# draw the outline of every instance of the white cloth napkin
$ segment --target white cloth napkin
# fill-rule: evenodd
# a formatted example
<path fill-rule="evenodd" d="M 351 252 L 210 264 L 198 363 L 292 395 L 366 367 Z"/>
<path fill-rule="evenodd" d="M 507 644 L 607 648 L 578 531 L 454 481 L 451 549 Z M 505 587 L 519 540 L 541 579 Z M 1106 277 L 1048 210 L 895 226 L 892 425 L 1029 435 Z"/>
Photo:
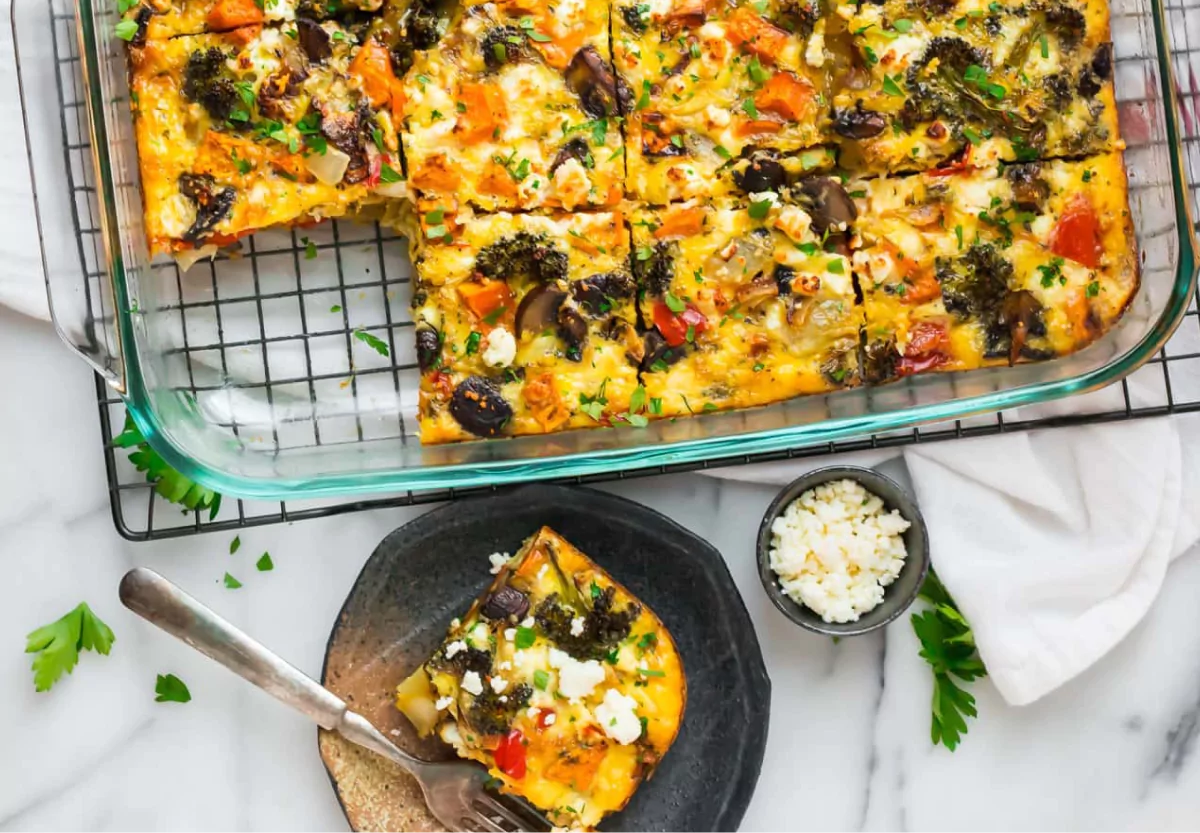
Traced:
<path fill-rule="evenodd" d="M 1074 677 L 1114 647 L 1145 615 L 1161 588 L 1169 562 L 1189 548 L 1200 536 L 1195 517 L 1182 508 L 1197 506 L 1198 485 L 1192 473 L 1200 459 L 1200 419 L 1187 417 L 1038 431 L 987 438 L 909 446 L 901 452 L 876 452 L 709 471 L 714 476 L 764 483 L 787 483 L 808 469 L 841 461 L 872 465 L 902 454 L 929 529 L 933 565 L 974 629 L 979 651 L 1000 694 L 1013 706 L 1030 703 Z"/>

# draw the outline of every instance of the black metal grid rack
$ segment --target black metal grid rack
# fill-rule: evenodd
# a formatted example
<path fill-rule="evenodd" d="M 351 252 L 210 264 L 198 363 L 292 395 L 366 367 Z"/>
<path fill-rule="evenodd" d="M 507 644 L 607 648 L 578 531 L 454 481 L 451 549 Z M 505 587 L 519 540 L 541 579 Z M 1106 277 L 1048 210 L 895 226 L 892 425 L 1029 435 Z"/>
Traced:
<path fill-rule="evenodd" d="M 405 300 L 394 297 L 409 281 L 407 269 L 390 258 L 399 238 L 376 227 L 332 221 L 312 232 L 277 232 L 249 239 L 241 293 L 230 299 L 218 294 L 216 266 L 212 267 L 211 298 L 190 299 L 175 267 L 177 302 L 183 332 L 181 350 L 189 354 L 187 387 L 201 395 L 207 385 L 192 372 L 191 354 L 212 353 L 215 365 L 224 373 L 231 350 L 258 352 L 270 405 L 271 388 L 292 387 L 314 399 L 319 385 L 348 385 L 351 398 L 359 395 L 358 386 L 382 382 L 399 396 L 404 378 L 416 373 L 404 339 L 411 324 Z M 1076 398 L 1070 412 L 1030 417 L 1015 411 L 769 454 L 568 479 L 575 484 L 888 447 L 1049 427 L 1134 419 L 1200 410 L 1200 315 L 1194 298 L 1181 326 L 1167 346 L 1129 378 L 1102 391 Z M 489 488 L 408 492 L 381 498 L 263 502 L 227 500 L 214 520 L 205 513 L 185 513 L 160 497 L 111 442 L 124 422 L 124 403 L 97 377 L 97 399 L 113 518 L 119 533 L 130 540 L 147 540 L 273 524 L 373 509 L 428 503 L 483 493 Z M 88 278 L 88 301 L 102 318 L 99 268 L 104 260 L 88 153 L 88 135 L 72 0 L 50 0 L 50 12 L 68 183 L 72 193 L 73 221 Z M 1200 84 L 1192 64 L 1200 62 L 1200 0 L 1178 0 L 1167 5 L 1168 27 L 1174 42 L 1188 183 L 1200 183 Z M 302 342 L 305 365 L 302 373 L 272 377 L 272 345 L 298 339 Z M 355 367 L 355 357 L 362 358 L 355 332 L 378 333 L 390 347 L 390 359 Z M 353 323 L 350 311 L 354 298 L 382 293 L 382 320 Z M 310 345 L 318 341 L 342 346 L 346 366 L 315 367 Z M 313 257 L 330 259 L 337 269 L 330 282 L 309 283 L 301 279 L 307 261 Z M 223 304 L 237 302 L 251 308 L 250 331 L 235 333 L 222 316 Z M 310 296 L 333 299 L 329 315 L 314 321 L 303 302 Z M 354 417 L 338 441 L 361 439 L 372 432 Z M 267 320 L 285 306 L 294 317 L 292 333 Z M 319 421 L 314 419 L 304 442 L 324 443 Z M 362 279 L 346 280 L 345 262 L 350 257 Z M 199 328 L 188 325 L 188 314 L 211 313 Z M 407 437 L 402 417 L 392 436 Z M 259 272 L 259 262 L 268 262 L 281 269 Z M 276 431 L 272 439 L 276 446 L 289 441 Z M 1200 186 L 1190 185 L 1193 205 L 1200 194 Z M 274 271 L 286 275 L 281 285 Z M 230 294 L 223 275 L 222 292 Z"/>

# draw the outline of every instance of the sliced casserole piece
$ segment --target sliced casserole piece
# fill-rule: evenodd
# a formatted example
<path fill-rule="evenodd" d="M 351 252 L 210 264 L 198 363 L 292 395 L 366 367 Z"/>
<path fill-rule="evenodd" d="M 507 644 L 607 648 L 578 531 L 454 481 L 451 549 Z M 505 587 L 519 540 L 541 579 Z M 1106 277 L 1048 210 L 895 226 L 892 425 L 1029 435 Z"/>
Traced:
<path fill-rule="evenodd" d="M 935 172 L 909 177 L 883 177 L 852 186 L 859 196 L 854 261 L 866 311 L 865 378 L 873 383 L 926 371 L 944 371 L 1049 359 L 1073 352 L 1093 342 L 1116 323 L 1137 290 L 1139 277 L 1135 237 L 1128 209 L 1126 180 L 1120 154 L 1112 153 L 1081 160 L 1015 164 L 989 170 L 967 169 L 948 176 Z"/>
<path fill-rule="evenodd" d="M 653 613 L 595 563 L 546 526 L 528 540 L 461 620 L 455 620 L 442 646 L 397 689 L 397 705 L 423 735 L 435 732 L 463 757 L 484 763 L 507 791 L 523 797 L 545 812 L 557 827 L 592 830 L 606 815 L 621 810 L 666 754 L 680 728 L 686 700 L 686 683 L 680 658 L 669 633 Z"/>
<path fill-rule="evenodd" d="M 421 197 L 436 200 L 452 209 L 470 205 L 488 211 L 508 209 L 572 210 L 613 205 L 621 201 L 624 172 L 619 115 L 629 92 L 617 84 L 610 67 L 607 4 L 602 0 L 548 3 L 543 0 L 508 0 L 469 6 L 446 24 L 445 34 L 424 34 L 415 19 L 407 29 L 396 31 L 382 18 L 376 34 L 412 64 L 404 74 L 404 146 L 413 188 Z M 432 48 L 412 48 L 431 43 Z"/>
<path fill-rule="evenodd" d="M 670 417 L 765 404 L 804 394 L 824 392 L 859 384 L 857 355 L 862 312 L 856 305 L 846 234 L 855 207 L 836 177 L 810 177 L 778 194 L 764 191 L 749 202 L 721 207 L 687 204 L 636 213 L 633 217 L 635 261 L 642 291 L 642 318 L 652 329 L 646 336 L 642 370 L 650 417 Z"/>
<path fill-rule="evenodd" d="M 712 3 L 703 0 L 619 0 L 612 7 L 614 66 L 632 91 L 633 109 L 626 113 L 627 190 L 632 197 L 656 204 L 733 194 L 735 181 L 728 174 L 729 162 L 758 147 L 788 154 L 829 140 L 830 82 L 837 63 L 826 48 L 827 27 L 842 25 L 841 18 L 822 16 L 819 2 L 766 0 Z"/>
<path fill-rule="evenodd" d="M 424 239 L 414 259 L 417 278 L 413 312 L 422 378 L 419 409 L 423 444 L 487 437 L 546 433 L 562 429 L 605 426 L 629 420 L 642 344 L 636 330 L 635 283 L 629 271 L 629 235 L 621 213 L 545 215 L 499 213 L 483 217 L 425 205 L 420 233 Z"/>
<path fill-rule="evenodd" d="M 138 26 L 135 38 L 139 43 L 148 40 L 163 40 L 178 36 L 230 31 L 248 26 L 281 25 L 297 30 L 305 30 L 345 11 L 376 11 L 382 6 L 382 0 L 142 0 L 130 4 L 130 8 L 123 13 L 123 19 Z"/>
<path fill-rule="evenodd" d="M 850 169 L 877 172 L 918 171 L 937 167 L 994 166 L 998 160 L 1015 161 L 1081 155 L 1121 149 L 1113 84 L 1113 59 L 1107 0 L 950 0 L 920 9 L 902 0 L 888 2 L 838 5 L 836 14 L 846 16 L 861 74 L 857 83 L 839 89 L 834 99 L 833 130 L 845 140 L 841 163 Z"/>
<path fill-rule="evenodd" d="M 152 41 L 130 49 L 132 90 L 147 235 L 151 254 L 212 251 L 258 229 L 343 215 L 372 196 L 394 195 L 403 187 L 398 140 L 392 124 L 390 99 L 379 98 L 363 68 L 372 52 L 338 24 L 328 21 L 315 28 L 321 35 L 293 39 L 286 27 L 246 27 L 228 32 Z"/>

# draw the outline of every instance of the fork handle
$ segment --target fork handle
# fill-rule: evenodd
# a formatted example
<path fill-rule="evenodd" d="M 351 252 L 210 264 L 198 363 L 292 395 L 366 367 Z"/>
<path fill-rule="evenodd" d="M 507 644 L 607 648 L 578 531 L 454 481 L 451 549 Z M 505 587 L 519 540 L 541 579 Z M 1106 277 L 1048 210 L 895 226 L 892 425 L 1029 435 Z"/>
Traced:
<path fill-rule="evenodd" d="M 327 729 L 339 729 L 348 708 L 345 702 L 157 573 L 145 568 L 135 568 L 126 574 L 120 584 L 119 595 L 125 606 L 156 626 L 188 644 Z"/>

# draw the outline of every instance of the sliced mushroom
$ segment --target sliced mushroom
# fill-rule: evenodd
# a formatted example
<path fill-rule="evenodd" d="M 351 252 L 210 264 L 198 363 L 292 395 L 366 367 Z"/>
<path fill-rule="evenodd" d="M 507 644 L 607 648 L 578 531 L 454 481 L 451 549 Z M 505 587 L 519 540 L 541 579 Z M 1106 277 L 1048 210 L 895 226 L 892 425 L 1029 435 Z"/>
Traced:
<path fill-rule="evenodd" d="M 743 163 L 739 162 L 733 173 L 734 182 L 742 191 L 748 194 L 772 191 L 778 191 L 786 185 L 786 173 L 784 167 L 778 160 L 778 155 L 775 151 L 767 149 L 753 149 L 748 155 Z"/>
<path fill-rule="evenodd" d="M 435 368 L 440 364 L 441 343 L 441 337 L 439 333 L 432 325 L 423 322 L 415 328 L 416 351 L 419 370 L 423 373 Z"/>
<path fill-rule="evenodd" d="M 488 30 L 480 40 L 480 48 L 486 68 L 494 72 L 507 64 L 513 64 L 532 59 L 533 52 L 529 44 L 524 30 L 514 26 L 497 26 Z"/>
<path fill-rule="evenodd" d="M 641 367 L 642 372 L 653 372 L 657 364 L 661 363 L 667 366 L 674 364 L 686 355 L 686 342 L 678 347 L 670 347 L 664 337 L 655 329 L 651 329 L 644 335 L 644 346 Z"/>
<path fill-rule="evenodd" d="M 857 140 L 868 139 L 881 134 L 887 125 L 887 120 L 883 115 L 875 111 L 864 109 L 860 100 L 853 109 L 838 108 L 833 111 L 833 127 L 834 131 L 845 138 Z"/>
<path fill-rule="evenodd" d="M 792 281 L 796 278 L 796 273 L 793 268 L 782 264 L 776 264 L 773 275 L 773 278 L 777 286 L 777 292 L 779 296 L 790 296 L 793 292 Z"/>
<path fill-rule="evenodd" d="M 1050 187 L 1040 175 L 1042 165 L 1034 163 L 1013 164 L 1006 166 L 1004 173 L 1011 185 L 1015 204 L 1021 211 L 1040 213 L 1043 202 L 1049 197 Z"/>
<path fill-rule="evenodd" d="M 1005 297 L 1001 307 L 999 323 L 1007 327 L 1011 337 L 1009 352 L 1009 362 L 1014 365 L 1021 355 L 1029 337 L 1044 333 L 1045 329 L 1042 319 L 1043 306 L 1032 292 L 1023 289 L 1013 292 L 1009 292 Z"/>
<path fill-rule="evenodd" d="M 588 333 L 587 323 L 579 313 L 570 307 L 564 305 L 559 307 L 558 314 L 558 333 L 566 345 L 567 349 L 565 355 L 568 360 L 576 362 L 582 361 L 584 347 Z"/>
<path fill-rule="evenodd" d="M 182 240 L 193 243 L 205 237 L 224 219 L 228 216 L 236 198 L 236 191 L 232 186 L 218 190 L 214 179 L 208 175 L 185 173 L 180 176 L 178 182 L 181 194 L 194 204 L 197 210 L 194 222 L 184 234 Z"/>
<path fill-rule="evenodd" d="M 515 319 L 516 336 L 519 339 L 528 333 L 536 334 L 557 326 L 559 310 L 567 296 L 566 292 L 549 285 L 537 285 L 522 298 L 517 309 Z"/>
<path fill-rule="evenodd" d="M 811 228 L 814 233 L 825 240 L 827 249 L 847 254 L 849 232 L 857 216 L 857 209 L 839 179 L 833 177 L 820 176 L 804 179 L 799 186 L 800 197 L 812 219 Z"/>
<path fill-rule="evenodd" d="M 594 46 L 586 45 L 577 51 L 565 71 L 566 84 L 580 99 L 582 109 L 591 117 L 596 119 L 626 114 L 632 110 L 632 94 L 623 78 L 615 74 Z"/>
<path fill-rule="evenodd" d="M 553 161 L 549 173 L 552 177 L 559 167 L 569 160 L 573 158 L 586 167 L 590 166 L 588 161 L 592 159 L 590 148 L 586 140 L 579 136 L 570 140 L 560 148 Z"/>
<path fill-rule="evenodd" d="M 493 381 L 481 376 L 470 376 L 455 388 L 451 398 L 450 411 L 455 420 L 467 431 L 481 437 L 493 437 L 499 434 L 512 417 L 513 410 Z"/>
<path fill-rule="evenodd" d="M 332 56 L 331 36 L 317 22 L 307 18 L 297 18 L 295 22 L 298 42 L 308 59 L 313 63 L 320 64 Z"/>
<path fill-rule="evenodd" d="M 616 271 L 592 275 L 571 285 L 572 297 L 584 312 L 594 317 L 604 317 L 623 299 L 631 298 L 637 289 L 631 276 L 624 272 Z"/>

